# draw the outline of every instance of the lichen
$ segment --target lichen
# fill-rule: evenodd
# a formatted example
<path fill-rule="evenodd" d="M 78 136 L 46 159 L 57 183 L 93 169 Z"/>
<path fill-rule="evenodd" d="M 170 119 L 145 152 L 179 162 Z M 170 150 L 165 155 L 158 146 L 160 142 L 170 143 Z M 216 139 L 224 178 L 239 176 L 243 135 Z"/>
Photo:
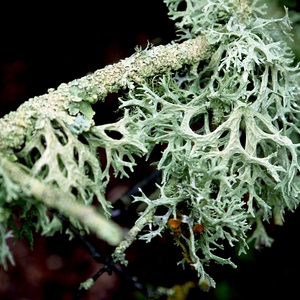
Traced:
<path fill-rule="evenodd" d="M 255 0 L 250 8 L 245 1 L 192 1 L 164 0 L 170 10 L 169 16 L 176 21 L 180 39 L 190 39 L 202 33 L 213 48 L 209 62 L 199 62 L 197 73 L 194 69 L 184 68 L 177 72 L 171 72 L 147 81 L 121 99 L 121 107 L 131 112 L 130 116 L 143 134 L 149 154 L 157 143 L 163 145 L 162 155 L 156 166 L 162 171 L 162 181 L 159 187 L 160 197 L 154 200 L 149 200 L 145 194 L 135 197 L 135 201 L 144 202 L 147 207 L 136 224 L 147 219 L 148 214 L 159 207 L 165 207 L 166 215 L 154 215 L 148 223 L 148 233 L 139 236 L 148 242 L 166 230 L 173 230 L 168 224 L 169 219 L 181 219 L 181 224 L 174 234 L 174 240 L 183 250 L 182 264 L 189 264 L 197 270 L 201 286 L 216 286 L 214 281 L 203 269 L 210 261 L 235 266 L 229 258 L 221 258 L 215 251 L 237 243 L 242 253 L 248 248 L 247 239 L 251 228 L 255 229 L 249 241 L 254 239 L 256 247 L 270 246 L 272 240 L 264 230 L 263 221 L 269 220 L 276 211 L 276 222 L 281 223 L 285 209 L 294 210 L 299 203 L 298 173 L 299 169 L 299 90 L 298 86 L 299 66 L 294 67 L 292 54 L 279 32 L 287 33 L 291 27 L 287 14 L 281 19 L 263 20 L 264 6 L 259 6 Z M 185 2 L 185 9 L 179 11 L 179 5 Z M 199 232 L 194 229 L 197 225 L 204 229 Z M 120 250 L 115 257 L 121 257 Z"/>
<path fill-rule="evenodd" d="M 164 0 L 169 9 L 169 15 L 176 23 L 179 39 L 183 42 L 139 50 L 131 57 L 51 90 L 47 94 L 31 99 L 15 111 L 0 120 L 0 179 L 1 193 L 0 260 L 4 264 L 4 256 L 12 260 L 4 242 L 10 236 L 5 229 L 13 226 L 11 209 L 16 203 L 23 208 L 23 233 L 32 242 L 31 227 L 42 228 L 44 234 L 50 235 L 61 228 L 60 221 L 54 217 L 51 221 L 47 215 L 47 207 L 56 208 L 69 217 L 71 222 L 80 229 L 91 230 L 116 247 L 113 260 L 126 263 L 125 251 L 138 237 L 148 242 L 168 230 L 173 234 L 175 244 L 183 250 L 182 265 L 191 265 L 198 273 L 200 286 L 205 290 L 216 284 L 203 268 L 212 261 L 221 264 L 235 265 L 230 258 L 222 257 L 222 249 L 239 244 L 240 252 L 246 252 L 249 241 L 254 240 L 256 248 L 271 245 L 272 238 L 267 235 L 263 222 L 273 217 L 277 224 L 282 224 L 285 209 L 293 210 L 299 205 L 299 137 L 300 133 L 299 66 L 293 66 L 293 55 L 285 40 L 290 34 L 290 22 L 287 13 L 280 19 L 264 19 L 265 5 L 259 5 L 258 1 L 213 0 Z M 103 197 L 113 169 L 115 176 L 129 176 L 136 164 L 136 157 L 148 158 L 157 147 L 162 153 L 155 166 L 162 172 L 162 179 L 158 187 L 158 197 L 152 200 L 142 191 L 134 200 L 143 203 L 146 207 L 125 239 L 121 242 L 122 232 L 117 225 L 97 214 L 90 205 L 96 197 L 108 218 L 111 205 Z M 120 99 L 119 112 L 124 115 L 115 123 L 95 125 L 93 104 L 121 88 L 124 93 Z M 106 166 L 101 166 L 98 154 L 99 148 L 103 149 L 106 156 Z M 113 138 L 110 132 L 118 133 L 119 138 Z"/>

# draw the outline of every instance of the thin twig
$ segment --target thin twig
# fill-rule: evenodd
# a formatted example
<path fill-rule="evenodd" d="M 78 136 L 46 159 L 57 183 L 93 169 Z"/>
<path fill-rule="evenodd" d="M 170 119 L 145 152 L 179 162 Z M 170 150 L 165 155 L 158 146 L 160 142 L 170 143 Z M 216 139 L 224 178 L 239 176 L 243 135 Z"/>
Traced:
<path fill-rule="evenodd" d="M 111 275 L 112 273 L 111 269 L 109 267 L 105 265 L 104 267 L 100 268 L 100 270 L 93 275 L 91 279 L 94 283 L 102 274 L 107 273 L 109 274 L 107 275 Z M 86 289 L 81 289 L 79 288 L 76 293 L 76 295 L 71 299 L 74 300 L 78 300 L 82 298 L 87 291 Z"/>
<path fill-rule="evenodd" d="M 81 243 L 87 251 L 97 263 L 101 263 L 105 265 L 105 269 L 102 270 L 103 266 L 92 278 L 95 282 L 105 271 L 109 273 L 114 272 L 120 277 L 124 279 L 136 290 L 140 292 L 148 298 L 149 293 L 148 289 L 143 285 L 137 282 L 130 276 L 119 267 L 112 261 L 101 255 L 101 254 L 87 239 L 87 238 L 81 235 L 79 230 L 73 226 L 65 216 L 54 210 L 51 210 L 52 213 L 56 214 L 63 223 L 63 227 L 72 231 L 74 235 Z M 85 292 L 81 288 L 77 293 L 74 299 L 81 299 L 77 298 Z"/>

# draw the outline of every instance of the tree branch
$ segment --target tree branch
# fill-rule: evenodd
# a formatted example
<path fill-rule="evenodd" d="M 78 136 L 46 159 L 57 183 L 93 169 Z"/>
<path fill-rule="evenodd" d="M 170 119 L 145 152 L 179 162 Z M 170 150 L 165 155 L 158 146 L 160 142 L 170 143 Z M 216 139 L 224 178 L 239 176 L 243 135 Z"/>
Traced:
<path fill-rule="evenodd" d="M 12 181 L 19 185 L 21 191 L 28 195 L 45 204 L 49 208 L 54 208 L 70 218 L 71 217 L 83 224 L 100 238 L 115 246 L 121 242 L 123 236 L 122 229 L 117 224 L 112 221 L 107 219 L 102 215 L 98 213 L 93 206 L 87 206 L 74 201 L 69 194 L 60 189 L 52 187 L 40 181 L 24 171 L 15 163 L 10 162 L 9 160 L 2 156 L 0 156 L 0 164 Z"/>
<path fill-rule="evenodd" d="M 92 74 L 73 81 L 67 84 L 63 83 L 55 90 L 50 88 L 46 94 L 30 99 L 19 107 L 17 111 L 9 113 L 0 120 L 0 152 L 4 153 L 13 149 L 19 149 L 24 142 L 27 133 L 34 129 L 36 119 L 42 117 L 53 119 L 59 118 L 71 125 L 74 120 L 74 115 L 81 111 L 87 119 L 91 120 L 94 113 L 90 105 L 104 99 L 108 93 L 115 92 L 122 88 L 132 88 L 135 83 L 141 83 L 145 78 L 166 72 L 168 70 L 179 70 L 184 64 L 193 65 L 198 64 L 200 60 L 207 59 L 209 47 L 207 40 L 202 35 L 194 39 L 188 40 L 180 44 L 169 44 L 165 46 L 158 46 L 151 49 L 137 52 L 130 57 L 108 66 Z"/>

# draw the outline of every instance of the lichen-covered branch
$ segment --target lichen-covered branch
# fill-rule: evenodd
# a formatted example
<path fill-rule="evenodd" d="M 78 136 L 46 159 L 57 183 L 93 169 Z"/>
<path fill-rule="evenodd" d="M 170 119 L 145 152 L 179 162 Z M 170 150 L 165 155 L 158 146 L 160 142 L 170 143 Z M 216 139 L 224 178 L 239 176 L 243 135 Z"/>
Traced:
<path fill-rule="evenodd" d="M 152 223 L 153 217 L 154 214 L 156 209 L 154 208 L 147 212 L 147 214 L 144 214 L 142 218 L 139 218 L 137 222 L 135 224 L 129 231 L 126 235 L 124 239 L 116 248 L 113 255 L 115 263 L 119 261 L 127 266 L 127 262 L 125 258 L 125 252 L 130 245 L 137 239 L 137 236 L 141 231 L 147 224 Z"/>
<path fill-rule="evenodd" d="M 200 61 L 208 57 L 209 46 L 204 36 L 200 36 L 194 39 L 186 41 L 180 44 L 171 44 L 164 46 L 158 46 L 148 50 L 139 51 L 130 57 L 108 66 L 92 74 L 73 81 L 67 84 L 62 84 L 55 90 L 50 88 L 47 94 L 30 99 L 19 107 L 17 111 L 10 113 L 0 120 L 0 152 L 4 153 L 13 149 L 19 149 L 24 142 L 27 133 L 34 130 L 36 119 L 42 117 L 52 119 L 61 119 L 70 125 L 74 120 L 74 115 L 81 111 L 85 118 L 91 120 L 94 114 L 91 108 L 91 104 L 104 99 L 108 93 L 115 92 L 122 88 L 129 88 L 133 87 L 134 83 L 142 83 L 145 78 L 166 72 L 168 70 L 176 70 L 180 68 L 185 64 L 190 65 L 196 64 Z"/>
<path fill-rule="evenodd" d="M 54 208 L 63 213 L 70 218 L 71 221 L 80 222 L 82 226 L 90 230 L 99 236 L 98 237 L 106 241 L 112 245 L 118 245 L 122 239 L 123 235 L 122 230 L 119 226 L 112 221 L 107 219 L 104 215 L 99 214 L 93 206 L 86 206 L 74 201 L 75 199 L 63 190 L 54 188 L 44 183 L 28 174 L 14 163 L 11 162 L 1 155 L 0 160 L 0 165 L 13 182 L 18 185 L 21 191 L 28 196 L 33 198 L 41 202 L 50 208 Z"/>
<path fill-rule="evenodd" d="M 0 167 L 0 183 L 3 188 L 4 206 L 0 216 L 8 225 L 13 214 L 8 214 L 13 202 L 25 195 L 23 205 L 28 210 L 30 196 L 80 222 L 114 245 L 119 243 L 114 254 L 115 261 L 125 262 L 124 252 L 138 238 L 148 241 L 168 230 L 177 235 L 174 240 L 183 250 L 182 266 L 188 264 L 197 271 L 200 285 L 206 289 L 216 284 L 203 268 L 212 261 L 235 266 L 231 259 L 221 257 L 221 250 L 228 246 L 240 245 L 240 253 L 246 252 L 248 235 L 257 224 L 253 235 L 257 248 L 262 244 L 271 245 L 262 222 L 274 217 L 279 225 L 286 209 L 293 210 L 299 205 L 300 105 L 299 86 L 300 66 L 294 66 L 290 49 L 284 40 L 291 28 L 288 14 L 279 19 L 264 19 L 264 6 L 255 1 L 209 0 L 164 0 L 169 8 L 169 15 L 177 24 L 183 43 L 157 47 L 140 51 L 128 58 L 82 78 L 49 90 L 48 94 L 31 99 L 14 112 L 0 120 L 0 151 L 4 152 Z M 143 192 L 134 198 L 147 206 L 122 242 L 119 229 L 112 223 L 97 219 L 93 209 L 86 208 L 79 211 L 83 203 L 89 206 L 96 197 L 108 216 L 111 204 L 104 199 L 105 189 L 113 169 L 115 176 L 126 176 L 135 168 L 137 156 L 148 158 L 157 145 L 163 145 L 156 165 L 162 176 L 156 199 L 150 199 Z M 92 104 L 105 98 L 107 94 L 124 88 L 124 95 L 120 99 L 119 112 L 124 114 L 116 123 L 94 125 Z M 102 167 L 99 160 L 99 147 L 105 151 L 106 165 Z M 110 131 L 117 132 L 121 138 L 115 139 L 109 135 Z M 20 164 L 24 164 L 30 173 L 20 170 Z"/>

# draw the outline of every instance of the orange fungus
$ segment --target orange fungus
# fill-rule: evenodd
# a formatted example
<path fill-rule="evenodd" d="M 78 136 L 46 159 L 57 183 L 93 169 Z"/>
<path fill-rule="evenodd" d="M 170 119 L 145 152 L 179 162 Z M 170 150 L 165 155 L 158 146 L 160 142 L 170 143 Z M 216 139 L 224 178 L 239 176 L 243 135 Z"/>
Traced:
<path fill-rule="evenodd" d="M 199 232 L 199 233 L 203 232 L 204 228 L 205 227 L 201 224 L 198 224 L 194 225 L 193 230 L 193 232 L 196 232 L 194 233 Z"/>
<path fill-rule="evenodd" d="M 168 222 L 169 226 L 173 228 L 174 229 L 178 228 L 180 226 L 181 222 L 181 220 L 177 219 L 170 219 Z"/>

